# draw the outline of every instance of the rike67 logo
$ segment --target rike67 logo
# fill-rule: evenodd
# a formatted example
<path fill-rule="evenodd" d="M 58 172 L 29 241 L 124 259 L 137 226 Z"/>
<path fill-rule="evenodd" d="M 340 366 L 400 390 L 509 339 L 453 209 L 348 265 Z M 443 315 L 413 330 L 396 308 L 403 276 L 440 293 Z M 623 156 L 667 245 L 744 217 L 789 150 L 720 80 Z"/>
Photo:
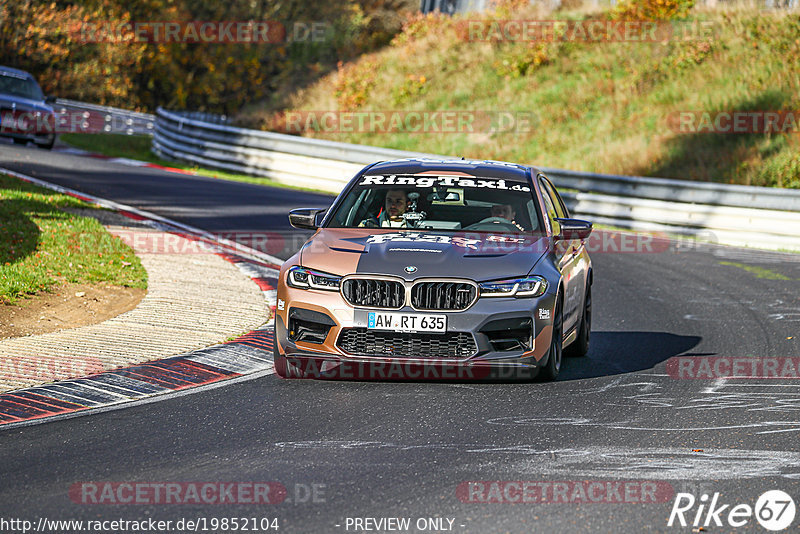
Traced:
<path fill-rule="evenodd" d="M 736 528 L 749 525 L 753 518 L 765 529 L 771 531 L 778 531 L 786 529 L 793 523 L 796 512 L 796 506 L 791 496 L 780 490 L 771 490 L 760 495 L 753 506 L 743 503 L 733 505 L 724 503 L 719 492 L 714 493 L 712 497 L 705 493 L 698 499 L 690 493 L 677 493 L 668 521 L 668 526 L 719 527 L 728 526 Z"/>

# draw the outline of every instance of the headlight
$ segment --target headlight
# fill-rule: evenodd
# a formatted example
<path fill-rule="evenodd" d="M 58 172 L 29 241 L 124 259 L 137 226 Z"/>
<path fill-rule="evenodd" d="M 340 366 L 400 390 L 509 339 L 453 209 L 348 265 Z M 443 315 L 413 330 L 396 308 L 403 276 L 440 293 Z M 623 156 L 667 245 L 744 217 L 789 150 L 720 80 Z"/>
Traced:
<path fill-rule="evenodd" d="M 339 291 L 341 277 L 331 274 L 299 266 L 294 266 L 289 269 L 287 276 L 287 282 L 290 287 L 305 289 L 315 289 L 333 291 Z"/>
<path fill-rule="evenodd" d="M 500 280 L 480 283 L 481 297 L 503 297 L 507 296 L 524 297 L 538 297 L 544 294 L 547 289 L 547 283 L 546 279 L 540 276 L 530 276 L 524 278 Z"/>

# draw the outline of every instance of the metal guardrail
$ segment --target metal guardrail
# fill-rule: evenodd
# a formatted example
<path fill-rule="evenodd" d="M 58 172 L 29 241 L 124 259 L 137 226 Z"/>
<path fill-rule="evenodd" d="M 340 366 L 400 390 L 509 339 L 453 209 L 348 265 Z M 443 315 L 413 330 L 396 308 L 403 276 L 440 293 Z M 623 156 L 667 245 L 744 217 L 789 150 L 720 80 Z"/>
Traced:
<path fill-rule="evenodd" d="M 72 100 L 59 98 L 53 106 L 55 114 L 77 113 L 82 120 L 77 124 L 75 130 L 93 133 L 106 133 L 152 135 L 156 119 L 155 115 L 131 111 L 113 107 L 96 105 Z"/>
<path fill-rule="evenodd" d="M 728 244 L 760 248 L 800 250 L 800 190 L 742 186 L 641 177 L 608 175 L 542 168 L 559 188 L 568 189 L 563 195 L 571 212 L 596 222 L 637 230 L 654 231 L 693 236 Z M 162 157 L 235 172 L 265 177 L 279 182 L 337 193 L 364 165 L 382 160 L 421 157 L 443 159 L 459 159 L 453 157 L 364 146 L 246 129 L 200 120 L 189 114 L 168 111 L 158 108 L 151 150 Z"/>

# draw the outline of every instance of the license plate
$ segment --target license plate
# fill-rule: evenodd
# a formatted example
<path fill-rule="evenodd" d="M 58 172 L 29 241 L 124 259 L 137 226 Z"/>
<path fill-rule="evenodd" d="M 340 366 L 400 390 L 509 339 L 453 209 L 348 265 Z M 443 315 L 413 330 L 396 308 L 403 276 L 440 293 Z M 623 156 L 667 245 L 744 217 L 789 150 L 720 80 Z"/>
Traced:
<path fill-rule="evenodd" d="M 404 332 L 446 332 L 447 328 L 447 317 L 443 315 L 412 314 L 396 313 L 368 312 L 368 329 L 399 331 Z"/>

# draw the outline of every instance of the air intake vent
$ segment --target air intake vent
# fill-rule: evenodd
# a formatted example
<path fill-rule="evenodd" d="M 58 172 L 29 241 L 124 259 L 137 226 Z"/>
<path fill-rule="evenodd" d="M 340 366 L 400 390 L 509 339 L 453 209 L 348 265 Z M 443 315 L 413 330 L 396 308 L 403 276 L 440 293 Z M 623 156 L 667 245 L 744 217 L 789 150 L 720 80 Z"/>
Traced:
<path fill-rule="evenodd" d="M 398 309 L 403 306 L 405 299 L 405 287 L 401 282 L 392 280 L 360 279 L 355 278 L 344 280 L 342 286 L 342 293 L 345 299 L 352 305 L 366 307 L 394 309 Z"/>
<path fill-rule="evenodd" d="M 477 352 L 477 347 L 472 335 L 465 332 L 449 332 L 445 334 L 405 333 L 386 332 L 369 330 L 364 328 L 343 328 L 338 340 L 337 346 L 346 353 L 356 356 L 417 358 L 424 359 L 462 359 L 470 357 Z"/>
<path fill-rule="evenodd" d="M 477 288 L 472 284 L 461 282 L 433 281 L 431 282 L 420 282 L 414 285 L 411 290 L 411 303 L 414 308 L 420 310 L 430 310 L 457 311 L 464 310 L 470 307 L 477 297 Z"/>

